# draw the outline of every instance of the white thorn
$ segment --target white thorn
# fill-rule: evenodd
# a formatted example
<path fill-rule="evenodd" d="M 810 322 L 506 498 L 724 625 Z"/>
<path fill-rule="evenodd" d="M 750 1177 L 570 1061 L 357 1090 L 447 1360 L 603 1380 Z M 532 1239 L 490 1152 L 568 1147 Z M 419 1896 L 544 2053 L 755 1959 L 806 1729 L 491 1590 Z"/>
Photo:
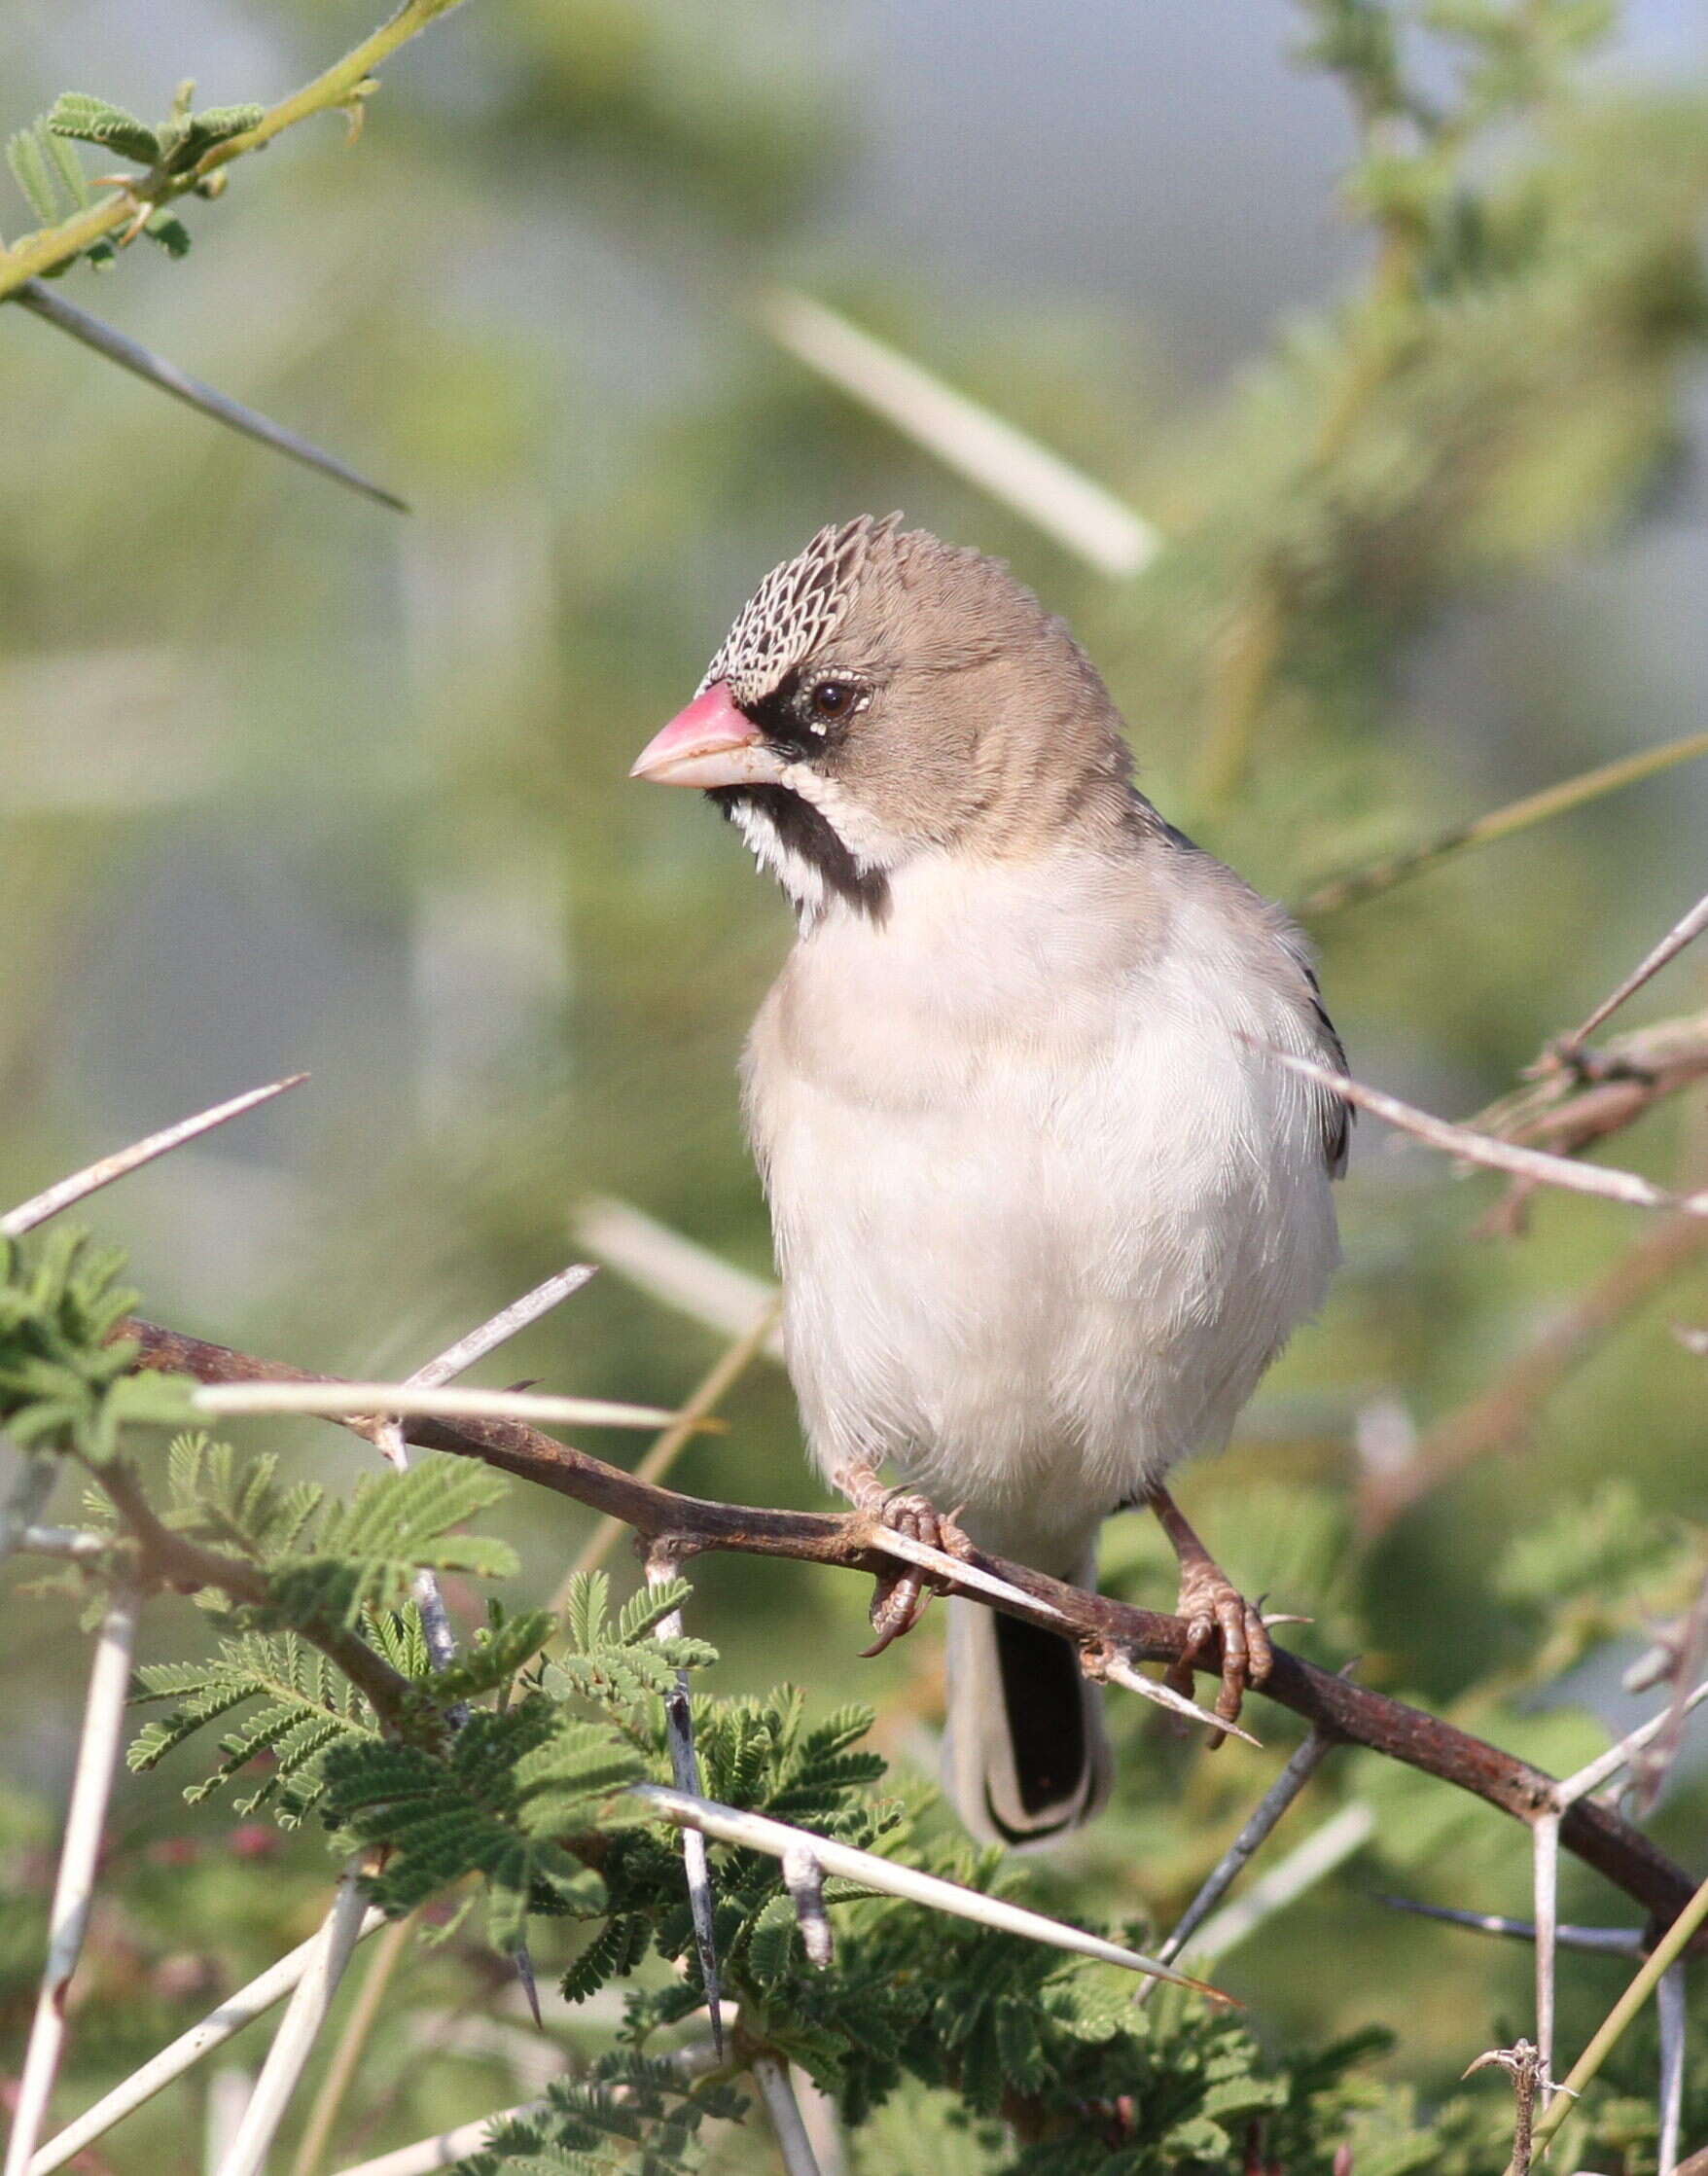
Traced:
<path fill-rule="evenodd" d="M 67 1998 L 87 1929 L 111 1787 L 120 1753 L 139 1610 L 138 1589 L 127 1585 L 115 1589 L 109 1601 L 94 1653 L 51 1914 L 48 1954 L 17 2093 L 14 2121 L 4 2163 L 5 2176 L 27 2176 L 54 2083 L 65 2039 Z"/>
<path fill-rule="evenodd" d="M 43 1222 L 145 1164 L 301 1084 L 309 1076 L 297 1074 L 239 1095 L 144 1138 L 60 1181 L 0 1217 L 0 1237 L 15 1238 L 23 1235 Z"/>
<path fill-rule="evenodd" d="M 1146 1677 L 1131 1665 L 1119 1659 L 1111 1659 L 1101 1664 L 1100 1674 L 1173 1713 L 1204 1724 L 1216 1732 L 1233 1735 L 1261 1750 L 1261 1740 L 1239 1724 L 1223 1718 L 1162 1682 Z"/>
<path fill-rule="evenodd" d="M 587 1399 L 443 1386 L 416 1388 L 398 1382 L 338 1383 L 247 1381 L 202 1385 L 192 1396 L 197 1410 L 224 1417 L 275 1413 L 300 1413 L 332 1417 L 400 1414 L 406 1416 L 517 1419 L 529 1422 L 647 1429 L 666 1424 L 676 1416 L 667 1409 Z"/>
<path fill-rule="evenodd" d="M 37 2153 L 30 2164 L 29 2176 L 49 2176 L 277 2003 L 299 1983 L 322 1940 L 318 1931 L 215 2008 L 70 2123 Z M 356 1934 L 360 1943 L 385 1923 L 384 1914 L 371 1908 Z"/>
<path fill-rule="evenodd" d="M 806 1847 L 827 1873 L 839 1874 L 885 1893 L 1129 1970 L 1159 1976 L 1226 2005 L 1230 1998 L 1140 1953 L 1008 1902 L 791 1825 L 655 1784 L 630 1785 L 628 1795 L 650 1805 L 678 1826 L 697 1828 L 717 1839 L 763 1851 L 779 1859 L 792 1847 Z"/>

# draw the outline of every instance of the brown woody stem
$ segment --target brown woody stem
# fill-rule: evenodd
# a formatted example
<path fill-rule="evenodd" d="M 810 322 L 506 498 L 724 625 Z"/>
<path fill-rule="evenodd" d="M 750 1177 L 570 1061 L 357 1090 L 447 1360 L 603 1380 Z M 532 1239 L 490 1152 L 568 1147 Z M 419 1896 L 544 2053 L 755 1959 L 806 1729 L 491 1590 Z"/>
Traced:
<path fill-rule="evenodd" d="M 514 1420 L 414 1418 L 403 1423 L 409 1441 L 423 1447 L 474 1457 L 618 1518 L 650 1543 L 666 1538 L 680 1555 L 719 1550 L 821 1563 L 876 1575 L 894 1564 L 873 1543 L 873 1521 L 859 1514 L 837 1516 L 758 1509 L 697 1498 L 650 1483 Z M 1513 1756 L 1414 1707 L 1334 1675 L 1278 1647 L 1263 1694 L 1332 1738 L 1369 1748 L 1461 1789 L 1527 1824 L 1548 1811 L 1554 1779 Z M 1085 1640 L 1113 1643 L 1137 1660 L 1175 1662 L 1188 1649 L 1186 1622 L 1121 1602 L 974 1550 L 967 1562 L 1037 1599 L 1035 1616 L 1016 1603 L 1000 1605 L 1006 1612 L 1059 1631 L 1063 1618 Z M 1697 1888 L 1692 1878 L 1612 1808 L 1582 1799 L 1561 1819 L 1560 1843 L 1666 1925 L 1676 1919 Z M 139 1342 L 141 1366 L 208 1382 L 333 1380 L 130 1318 L 116 1333 Z M 381 1423 L 356 1418 L 339 1424 L 369 1437 Z"/>

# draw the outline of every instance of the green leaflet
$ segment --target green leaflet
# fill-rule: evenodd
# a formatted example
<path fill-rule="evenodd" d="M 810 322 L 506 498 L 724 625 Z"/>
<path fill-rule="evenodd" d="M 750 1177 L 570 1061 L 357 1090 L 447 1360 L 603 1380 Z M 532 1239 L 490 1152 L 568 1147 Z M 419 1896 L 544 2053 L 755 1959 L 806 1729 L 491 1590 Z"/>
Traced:
<path fill-rule="evenodd" d="M 0 1423 L 18 1448 L 76 1452 L 97 1467 L 113 1457 L 123 1428 L 181 1425 L 190 1415 L 190 1385 L 178 1377 L 129 1373 L 136 1348 L 125 1340 L 108 1341 L 136 1297 L 116 1282 L 125 1258 L 117 1251 L 94 1248 L 83 1231 L 57 1225 L 37 1241 L 0 1240 Z"/>
<path fill-rule="evenodd" d="M 557 1836 L 593 1826 L 607 1800 L 646 1771 L 638 1754 L 610 1726 L 564 1722 L 543 1696 L 531 1695 L 502 1715 L 484 1709 L 472 1715 L 445 1757 L 397 1743 L 336 1746 L 326 1754 L 326 1817 L 339 1829 L 344 1848 L 382 1842 L 390 1849 L 385 1868 L 365 1883 L 375 1902 L 394 1914 L 404 1913 L 471 1873 L 486 1877 L 489 1932 L 495 1947 L 513 1949 L 521 1942 L 528 1910 L 587 1917 L 604 1912 L 605 1882 L 558 1843 Z"/>
<path fill-rule="evenodd" d="M 220 1740 L 221 1760 L 210 1774 L 186 1788 L 185 1799 L 195 1803 L 225 1785 L 261 1753 L 270 1753 L 273 1764 L 235 1808 L 240 1814 L 268 1809 L 285 1825 L 293 1825 L 316 1804 L 324 1789 L 323 1761 L 332 1748 L 346 1742 L 379 1746 L 379 1733 L 365 1706 L 325 1657 L 293 1634 L 252 1634 L 221 1641 L 214 1656 L 200 1661 L 142 1665 L 137 1702 L 174 1700 L 170 1713 L 146 1725 L 128 1749 L 127 1764 L 133 1771 L 147 1771 L 204 1726 L 247 1705 L 252 1712 Z"/>
<path fill-rule="evenodd" d="M 546 2113 L 499 2126 L 487 2150 L 456 2165 L 467 2176 L 496 2176 L 500 2170 L 562 2172 L 562 2176 L 597 2176 L 645 2169 L 653 2176 L 674 2176 L 700 2166 L 699 2128 L 706 2120 L 738 2121 L 749 2104 L 728 2085 L 706 2082 L 687 2087 L 674 2065 L 629 2050 L 601 2057 L 585 2079 L 555 2082 L 548 2088 Z"/>

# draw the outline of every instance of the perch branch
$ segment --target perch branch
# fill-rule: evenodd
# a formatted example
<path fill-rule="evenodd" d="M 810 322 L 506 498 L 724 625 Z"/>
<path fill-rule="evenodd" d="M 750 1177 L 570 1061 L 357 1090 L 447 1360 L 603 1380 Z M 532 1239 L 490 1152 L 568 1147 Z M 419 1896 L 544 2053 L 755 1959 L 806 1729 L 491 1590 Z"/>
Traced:
<path fill-rule="evenodd" d="M 864 1516 L 758 1509 L 701 1499 L 653 1484 L 517 1422 L 415 1420 L 407 1431 L 416 1445 L 476 1458 L 622 1520 L 647 1542 L 669 1538 L 681 1555 L 719 1550 L 827 1564 L 874 1576 L 888 1561 L 872 1520 Z M 1280 1647 L 1263 1694 L 1330 1736 L 1360 1744 L 1451 1784 L 1528 1824 L 1548 1808 L 1553 1777 L 1425 1712 L 1324 1671 Z M 974 1550 L 969 1562 L 1018 1592 L 996 1607 L 1047 1629 L 1067 1630 L 1086 1646 L 1104 1642 L 1136 1660 L 1173 1663 L 1188 1650 L 1186 1622 L 1089 1592 Z M 1585 1798 L 1564 1811 L 1561 1846 L 1591 1866 L 1663 1923 L 1676 1918 L 1694 1891 L 1689 1875 L 1616 1811 Z M 119 1333 L 139 1342 L 141 1366 L 190 1374 L 207 1382 L 323 1379 L 131 1317 Z M 943 1582 L 947 1590 L 975 1594 L 959 1559 Z M 358 1415 L 344 1424 L 371 1439 L 377 1422 Z"/>

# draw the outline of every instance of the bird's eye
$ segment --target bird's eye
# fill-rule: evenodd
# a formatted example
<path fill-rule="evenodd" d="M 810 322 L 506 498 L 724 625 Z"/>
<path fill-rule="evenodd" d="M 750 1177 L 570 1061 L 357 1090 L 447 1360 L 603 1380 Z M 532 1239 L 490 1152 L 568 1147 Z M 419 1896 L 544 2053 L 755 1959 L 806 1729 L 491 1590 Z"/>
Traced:
<path fill-rule="evenodd" d="M 845 682 L 825 680 L 813 685 L 809 695 L 809 707 L 814 718 L 823 721 L 836 721 L 847 715 L 854 705 L 854 690 Z"/>

